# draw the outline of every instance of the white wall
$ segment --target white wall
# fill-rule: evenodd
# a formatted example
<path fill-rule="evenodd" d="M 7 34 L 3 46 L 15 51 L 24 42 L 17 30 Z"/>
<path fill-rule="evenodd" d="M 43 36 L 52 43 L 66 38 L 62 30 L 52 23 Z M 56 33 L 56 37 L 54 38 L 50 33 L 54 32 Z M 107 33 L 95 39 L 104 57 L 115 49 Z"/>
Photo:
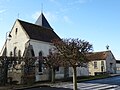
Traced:
<path fill-rule="evenodd" d="M 8 39 L 6 44 L 7 50 L 7 56 L 11 56 L 10 55 L 11 50 L 13 55 L 14 51 L 14 48 L 17 47 L 16 50 L 16 51 L 18 55 L 18 50 L 21 50 L 21 55 L 23 55 L 25 48 L 25 44 L 28 40 L 29 42 L 29 38 L 21 26 L 17 20 L 12 28 L 12 29 L 10 33 L 10 34 L 12 37 Z M 17 27 L 17 31 L 16 33 L 16 29 Z"/>
<path fill-rule="evenodd" d="M 35 57 L 38 57 L 39 56 L 39 52 L 42 51 L 43 56 L 45 56 L 49 55 L 49 50 L 53 48 L 53 45 L 50 43 L 36 40 L 31 39 L 30 41 L 30 45 L 32 45 L 34 51 Z M 49 80 L 49 72 L 47 68 L 46 70 L 44 69 L 43 68 L 43 72 L 39 72 L 38 68 L 36 66 L 36 72 L 35 70 L 36 77 L 36 81 L 40 81 Z"/>
<path fill-rule="evenodd" d="M 116 60 L 113 56 L 112 53 L 109 52 L 107 57 L 106 60 L 106 68 L 107 72 L 114 73 L 116 73 Z M 112 70 L 110 67 L 110 63 L 112 63 Z"/>
<path fill-rule="evenodd" d="M 35 69 L 36 79 L 36 81 L 42 81 L 49 80 L 49 69 L 47 69 L 47 68 L 42 71 L 44 72 L 40 72 L 39 73 L 38 68 L 37 66 Z M 59 67 L 59 71 L 55 71 L 55 79 L 59 79 L 64 78 L 64 67 Z"/>
<path fill-rule="evenodd" d="M 56 71 L 55 78 L 58 79 L 64 78 L 64 67 L 59 67 L 59 71 Z"/>
<path fill-rule="evenodd" d="M 88 68 L 86 67 L 77 67 L 76 72 L 77 70 L 77 76 L 88 76 L 89 74 Z M 72 67 L 69 67 L 69 77 L 72 77 L 73 75 L 73 71 Z"/>
<path fill-rule="evenodd" d="M 39 56 L 39 52 L 42 51 L 43 56 L 45 56 L 49 55 L 49 49 L 53 48 L 53 45 L 51 43 L 40 41 L 34 40 L 30 40 L 30 45 L 34 46 L 33 47 L 33 51 L 34 49 L 35 56 Z"/>
<path fill-rule="evenodd" d="M 119 74 L 120 74 L 120 63 L 116 63 L 116 73 Z"/>
<path fill-rule="evenodd" d="M 106 72 L 106 61 L 107 60 L 93 60 L 89 62 L 89 75 L 95 75 L 95 72 L 102 72 L 101 67 L 101 62 L 103 61 L 104 63 L 103 72 Z M 94 62 L 97 62 L 97 68 L 94 68 Z"/>

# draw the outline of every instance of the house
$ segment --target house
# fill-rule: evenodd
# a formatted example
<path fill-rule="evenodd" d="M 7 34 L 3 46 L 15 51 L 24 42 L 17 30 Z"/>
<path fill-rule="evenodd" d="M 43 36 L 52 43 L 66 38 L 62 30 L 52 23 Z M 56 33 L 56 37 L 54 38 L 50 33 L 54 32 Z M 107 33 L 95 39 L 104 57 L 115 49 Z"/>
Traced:
<path fill-rule="evenodd" d="M 104 73 L 116 73 L 116 60 L 113 54 L 109 49 L 108 51 L 104 51 L 98 52 L 89 53 L 88 52 L 87 57 L 90 61 L 89 64 L 88 68 L 89 66 L 89 75 L 94 75 Z"/>
<path fill-rule="evenodd" d="M 120 74 L 120 60 L 116 60 L 116 73 L 119 74 Z"/>
<path fill-rule="evenodd" d="M 9 37 L 7 38 L 5 43 L 0 54 L 2 56 L 19 57 L 34 57 L 45 56 L 49 55 L 49 51 L 54 47 L 51 41 L 51 40 L 56 39 L 60 39 L 60 38 L 54 31 L 48 22 L 43 13 L 41 13 L 41 14 L 35 23 L 36 24 L 34 24 L 24 21 L 17 19 L 14 24 L 9 34 Z M 36 81 L 49 80 L 49 70 L 44 68 L 44 66 L 38 61 L 40 60 L 36 60 L 35 63 L 35 71 Z M 22 70 L 21 72 L 18 68 L 17 70 L 9 70 L 9 77 L 11 77 L 15 80 L 19 81 L 20 84 L 21 82 L 21 80 L 20 79 L 22 75 L 21 76 Z M 57 79 L 65 77 L 64 76 L 64 69 L 63 67 L 59 67 L 56 71 L 56 77 Z M 81 69 L 77 68 L 78 70 L 78 75 L 83 75 L 87 74 L 88 75 L 88 70 L 86 70 L 87 73 L 83 72 L 85 68 L 82 69 L 82 71 L 81 73 L 80 71 Z M 72 74 L 71 70 L 67 71 L 69 74 L 70 77 Z M 18 67 L 19 66 L 17 65 L 21 63 L 17 63 L 16 67 Z"/>

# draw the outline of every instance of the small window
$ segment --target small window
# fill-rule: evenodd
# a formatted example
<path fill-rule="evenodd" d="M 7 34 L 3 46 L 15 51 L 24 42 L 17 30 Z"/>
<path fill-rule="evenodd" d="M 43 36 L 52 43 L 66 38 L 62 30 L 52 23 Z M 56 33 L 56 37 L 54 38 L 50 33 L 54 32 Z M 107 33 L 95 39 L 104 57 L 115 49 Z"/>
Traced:
<path fill-rule="evenodd" d="M 56 71 L 59 71 L 59 66 L 57 66 L 56 69 Z"/>
<path fill-rule="evenodd" d="M 31 54 L 33 58 L 35 56 L 34 51 L 35 50 L 31 49 Z"/>
<path fill-rule="evenodd" d="M 39 59 L 39 72 L 42 72 L 42 63 Z"/>
<path fill-rule="evenodd" d="M 110 68 L 114 67 L 113 66 L 113 63 L 110 63 Z"/>
<path fill-rule="evenodd" d="M 18 57 L 21 57 L 21 50 L 19 50 L 18 53 Z"/>
<path fill-rule="evenodd" d="M 40 51 L 39 54 L 39 56 L 42 56 L 42 51 Z"/>
<path fill-rule="evenodd" d="M 42 72 L 42 58 L 39 58 L 39 72 Z M 39 52 L 39 57 L 42 57 L 42 51 Z"/>
<path fill-rule="evenodd" d="M 19 28 L 16 28 L 15 33 L 17 36 L 18 29 Z"/>
<path fill-rule="evenodd" d="M 10 52 L 10 56 L 11 58 L 13 54 L 11 50 Z"/>
<path fill-rule="evenodd" d="M 97 62 L 94 62 L 94 69 L 98 68 L 97 67 Z"/>
<path fill-rule="evenodd" d="M 101 71 L 104 72 L 104 61 L 101 61 Z"/>
<path fill-rule="evenodd" d="M 14 57 L 18 56 L 17 55 L 17 47 L 14 47 Z"/>
<path fill-rule="evenodd" d="M 104 66 L 104 61 L 101 61 L 101 66 Z"/>

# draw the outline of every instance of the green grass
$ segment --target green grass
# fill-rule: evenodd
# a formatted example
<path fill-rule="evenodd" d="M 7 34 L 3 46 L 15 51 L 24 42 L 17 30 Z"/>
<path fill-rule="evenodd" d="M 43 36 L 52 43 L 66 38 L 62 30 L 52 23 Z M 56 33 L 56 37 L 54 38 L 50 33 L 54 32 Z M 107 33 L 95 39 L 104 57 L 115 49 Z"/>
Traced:
<path fill-rule="evenodd" d="M 98 75 L 94 76 L 81 76 L 77 77 L 77 82 L 81 82 L 90 80 L 101 79 L 110 77 L 110 75 L 106 74 L 102 75 Z M 54 81 L 56 82 L 73 82 L 73 78 L 71 77 L 69 77 L 65 79 L 58 79 Z"/>
<path fill-rule="evenodd" d="M 92 76 L 87 76 L 79 77 L 78 76 L 77 81 L 80 82 L 91 80 L 101 79 L 110 77 L 110 75 L 106 75 L 108 74 L 104 75 L 100 75 Z"/>

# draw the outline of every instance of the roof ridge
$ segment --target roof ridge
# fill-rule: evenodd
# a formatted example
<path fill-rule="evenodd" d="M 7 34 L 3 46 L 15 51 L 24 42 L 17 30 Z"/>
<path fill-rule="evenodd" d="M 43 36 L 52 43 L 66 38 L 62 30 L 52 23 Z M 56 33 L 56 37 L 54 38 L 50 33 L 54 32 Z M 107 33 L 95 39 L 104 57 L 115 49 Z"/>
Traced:
<path fill-rule="evenodd" d="M 106 50 L 108 51 L 102 51 L 92 52 L 95 53 L 100 53 L 107 52 L 111 52 L 111 50 Z"/>
<path fill-rule="evenodd" d="M 24 21 L 18 19 L 18 21 L 24 29 L 30 38 L 31 39 L 42 41 L 47 42 L 51 42 L 52 39 L 60 39 L 60 38 L 54 31 L 54 30 L 43 27 L 35 24 Z"/>
<path fill-rule="evenodd" d="M 40 27 L 51 30 L 52 30 L 54 29 L 47 28 L 36 24 L 25 21 L 18 19 L 16 19 L 20 22 L 22 22 L 30 24 L 35 26 Z"/>

